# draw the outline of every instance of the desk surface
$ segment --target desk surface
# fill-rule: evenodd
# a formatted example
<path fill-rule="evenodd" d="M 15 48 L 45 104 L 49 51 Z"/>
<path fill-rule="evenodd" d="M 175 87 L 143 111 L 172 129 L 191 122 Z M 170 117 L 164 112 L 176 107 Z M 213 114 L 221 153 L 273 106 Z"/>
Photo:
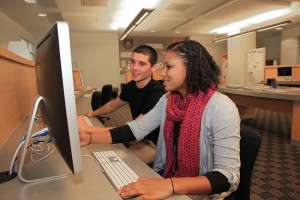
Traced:
<path fill-rule="evenodd" d="M 83 157 L 83 172 L 74 175 L 72 174 L 65 177 L 41 182 L 29 183 L 24 183 L 20 181 L 18 177 L 6 183 L 0 184 L 0 193 L 1 199 L 27 200 L 38 199 L 62 199 L 66 200 L 71 199 L 121 199 L 116 191 L 102 172 L 95 163 L 94 160 L 89 157 Z M 107 150 L 114 150 L 140 177 L 152 177 L 159 178 L 161 177 L 121 144 L 107 145 L 94 145 L 85 146 L 81 148 L 82 155 L 90 155 L 92 151 Z M 21 125 L 17 127 L 12 135 L 0 150 L 0 172 L 7 171 L 16 148 L 25 131 L 24 122 Z M 83 114 L 90 109 L 90 98 L 81 97 L 76 99 L 77 113 L 79 115 Z M 186 195 L 174 195 L 168 199 L 189 199 Z M 101 126 L 101 123 L 95 118 L 91 118 L 91 123 Z"/>
<path fill-rule="evenodd" d="M 244 107 L 249 108 L 256 108 L 276 112 L 288 114 L 291 116 L 291 144 L 300 147 L 300 123 L 299 125 L 300 117 L 300 88 L 279 88 L 286 90 L 283 92 L 269 92 L 261 90 L 253 90 L 237 89 L 223 88 L 222 87 L 217 90 L 225 94 L 232 99 L 235 104 L 239 106 L 240 114 L 244 109 Z"/>
<path fill-rule="evenodd" d="M 251 96 L 258 97 L 276 99 L 289 100 L 296 101 L 300 101 L 300 88 L 287 87 L 283 87 L 277 88 L 285 92 L 276 92 L 276 90 L 275 89 L 273 93 L 270 89 L 270 91 L 265 91 L 262 89 L 252 89 L 254 90 L 246 89 L 235 89 L 223 87 L 219 87 L 218 90 L 219 91 L 221 92 L 235 94 L 247 96 Z"/>

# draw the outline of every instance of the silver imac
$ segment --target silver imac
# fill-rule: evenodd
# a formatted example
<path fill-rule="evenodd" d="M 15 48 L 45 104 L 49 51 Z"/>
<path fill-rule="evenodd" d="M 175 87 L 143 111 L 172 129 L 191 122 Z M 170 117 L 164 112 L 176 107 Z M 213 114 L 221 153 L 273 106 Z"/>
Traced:
<path fill-rule="evenodd" d="M 75 174 L 82 171 L 82 162 L 77 120 L 77 116 L 74 91 L 69 31 L 69 25 L 65 22 L 56 22 L 53 26 L 36 47 L 36 78 L 38 94 L 39 96 L 32 110 L 32 114 L 28 120 L 28 129 L 20 162 L 18 176 L 24 182 L 31 182 L 51 179 L 69 174 Z M 52 138 L 54 145 L 53 149 L 54 153 L 37 162 L 32 161 L 29 148 L 34 142 L 32 136 L 34 124 L 37 120 L 37 113 L 41 114 L 42 123 L 48 128 L 49 132 L 48 137 Z"/>

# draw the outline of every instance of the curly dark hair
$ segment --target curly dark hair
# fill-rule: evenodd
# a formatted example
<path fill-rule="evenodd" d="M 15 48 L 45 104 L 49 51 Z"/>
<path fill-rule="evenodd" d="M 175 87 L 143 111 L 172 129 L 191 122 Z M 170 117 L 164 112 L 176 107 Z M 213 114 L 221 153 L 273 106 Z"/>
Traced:
<path fill-rule="evenodd" d="M 174 43 L 168 46 L 166 52 L 169 51 L 175 52 L 179 57 L 181 59 L 182 59 L 186 66 L 186 71 L 185 86 L 188 93 L 192 93 L 196 94 L 200 91 L 207 93 L 208 89 L 213 85 L 216 89 L 220 81 L 220 67 L 216 63 L 213 58 L 209 53 L 204 46 L 202 46 L 199 42 L 192 40 L 185 40 L 183 41 Z"/>

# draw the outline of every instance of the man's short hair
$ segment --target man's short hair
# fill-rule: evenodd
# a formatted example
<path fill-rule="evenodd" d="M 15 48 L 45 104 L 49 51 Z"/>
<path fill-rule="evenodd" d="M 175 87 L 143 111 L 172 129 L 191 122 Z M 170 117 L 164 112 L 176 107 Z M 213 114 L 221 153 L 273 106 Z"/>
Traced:
<path fill-rule="evenodd" d="M 148 55 L 149 57 L 149 61 L 151 64 L 151 66 L 155 65 L 157 62 L 157 54 L 156 50 L 152 47 L 148 45 L 140 45 L 134 49 L 133 52 L 138 53 L 145 54 L 143 55 Z"/>

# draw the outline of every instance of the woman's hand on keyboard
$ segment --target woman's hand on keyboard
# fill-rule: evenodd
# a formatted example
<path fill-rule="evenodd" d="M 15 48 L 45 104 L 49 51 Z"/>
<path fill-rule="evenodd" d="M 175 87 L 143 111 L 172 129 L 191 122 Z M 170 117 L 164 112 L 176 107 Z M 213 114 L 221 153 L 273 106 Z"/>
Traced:
<path fill-rule="evenodd" d="M 138 178 L 138 182 L 131 183 L 123 187 L 118 190 L 119 195 L 123 198 L 127 198 L 136 196 L 135 200 L 142 199 L 164 199 L 172 195 L 173 193 L 173 188 L 170 179 L 164 179 L 144 178 Z"/>

